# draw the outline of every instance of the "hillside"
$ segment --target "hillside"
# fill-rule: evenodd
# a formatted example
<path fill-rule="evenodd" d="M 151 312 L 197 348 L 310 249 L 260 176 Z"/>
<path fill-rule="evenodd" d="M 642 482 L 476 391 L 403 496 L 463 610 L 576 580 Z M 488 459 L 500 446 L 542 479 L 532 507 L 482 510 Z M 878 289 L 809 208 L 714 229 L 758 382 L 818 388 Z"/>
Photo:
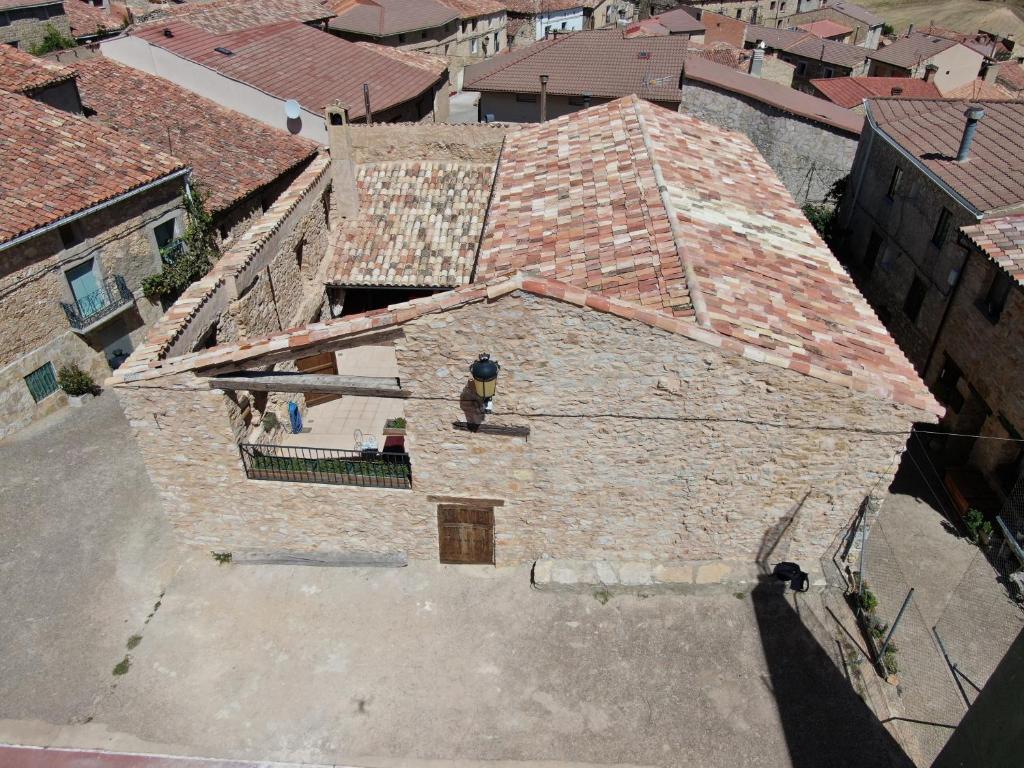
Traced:
<path fill-rule="evenodd" d="M 940 26 L 965 32 L 973 32 L 980 28 L 1006 35 L 1013 34 L 1017 40 L 1024 41 L 1024 0 L 854 0 L 859 4 L 883 17 L 899 31 L 904 31 L 911 22 L 919 27 L 933 23 Z"/>

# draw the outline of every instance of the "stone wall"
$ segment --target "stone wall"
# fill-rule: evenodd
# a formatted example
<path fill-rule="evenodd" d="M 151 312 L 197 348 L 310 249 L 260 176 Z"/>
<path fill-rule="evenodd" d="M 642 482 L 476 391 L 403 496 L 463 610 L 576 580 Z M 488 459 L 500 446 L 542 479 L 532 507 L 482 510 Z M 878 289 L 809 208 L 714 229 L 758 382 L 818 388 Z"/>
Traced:
<path fill-rule="evenodd" d="M 515 127 L 483 124 L 426 124 L 408 123 L 391 125 L 377 124 L 370 126 L 352 124 L 350 131 L 353 161 L 358 164 L 392 161 L 398 159 L 405 161 L 432 160 L 449 162 L 496 163 L 506 133 Z"/>
<path fill-rule="evenodd" d="M 910 423 L 927 415 L 776 367 L 754 363 L 712 347 L 601 312 L 517 292 L 505 297 L 411 320 L 395 343 L 401 380 L 412 396 L 405 403 L 414 488 L 410 491 L 247 480 L 243 474 L 231 418 L 232 400 L 188 373 L 115 387 L 173 525 L 191 544 L 215 550 L 259 550 L 406 552 L 412 558 L 437 559 L 436 496 L 495 499 L 497 565 L 525 562 L 544 556 L 569 559 L 751 561 L 792 517 L 783 546 L 771 556 L 809 562 L 819 559 L 868 493 L 885 492 Z M 459 431 L 452 424 L 477 418 L 476 400 L 463 400 L 468 364 L 485 349 L 502 364 L 494 413 L 486 418 L 489 425 L 529 427 L 528 438 Z"/>
<path fill-rule="evenodd" d="M 881 25 L 871 28 L 864 22 L 849 16 L 833 8 L 825 7 L 796 14 L 787 19 L 787 26 L 796 26 L 820 20 L 830 20 L 853 29 L 852 37 L 849 42 L 872 50 L 877 49 L 881 35 Z"/>
<path fill-rule="evenodd" d="M 767 104 L 688 79 L 683 86 L 683 97 L 679 111 L 721 127 L 745 134 L 755 145 L 799 204 L 822 200 L 834 182 L 849 173 L 857 148 L 857 136 L 792 115 Z"/>
<path fill-rule="evenodd" d="M 160 258 L 150 230 L 169 216 L 182 215 L 181 197 L 184 182 L 179 178 L 75 221 L 70 225 L 82 242 L 66 249 L 57 229 L 46 232 L 5 250 L 0 259 L 0 435 L 8 433 L 51 411 L 60 398 L 36 406 L 24 382 L 24 377 L 50 360 L 56 369 L 74 361 L 100 381 L 111 371 L 107 359 L 119 350 L 127 354 L 144 339 L 146 326 L 160 316 L 161 308 L 141 295 L 142 279 L 160 270 Z M 135 297 L 134 304 L 84 335 L 73 333 L 60 303 L 74 300 L 65 271 L 90 259 L 98 261 L 95 269 L 102 277 L 122 276 Z"/>
<path fill-rule="evenodd" d="M 847 193 L 841 205 L 840 223 L 844 231 L 842 258 L 851 268 L 861 290 L 877 312 L 909 359 L 921 373 L 944 312 L 951 288 L 950 275 L 960 268 L 966 255 L 955 234 L 960 226 L 976 222 L 975 217 L 866 123 Z M 925 284 L 926 293 L 916 321 L 906 315 L 904 305 L 915 276 Z M 931 243 L 942 209 L 949 210 L 952 216 L 949 232 L 941 247 Z M 898 190 L 891 200 L 887 194 L 894 171 L 898 166 L 903 173 Z M 874 233 L 882 240 L 873 263 L 869 263 L 868 250 Z"/>
<path fill-rule="evenodd" d="M 41 44 L 48 31 L 47 27 L 52 26 L 65 36 L 71 36 L 70 24 L 68 16 L 63 14 L 47 18 L 47 11 L 54 6 L 45 6 L 40 8 L 18 9 L 29 11 L 33 10 L 37 12 L 38 18 L 26 19 L 16 19 L 4 26 L 0 26 L 0 44 L 15 44 L 18 48 L 28 51 L 35 46 Z"/>

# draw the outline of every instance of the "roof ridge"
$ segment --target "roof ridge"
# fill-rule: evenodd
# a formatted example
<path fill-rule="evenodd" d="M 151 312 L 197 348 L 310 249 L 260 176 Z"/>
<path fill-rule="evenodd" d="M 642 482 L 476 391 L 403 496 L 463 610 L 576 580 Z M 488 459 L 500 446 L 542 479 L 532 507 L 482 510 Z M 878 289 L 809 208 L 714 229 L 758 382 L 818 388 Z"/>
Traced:
<path fill-rule="evenodd" d="M 634 95 L 629 98 L 639 124 L 641 136 L 653 170 L 661 202 L 667 214 L 676 252 L 682 264 L 691 304 L 697 321 L 703 328 L 712 329 L 710 318 L 694 265 L 684 245 L 679 231 L 680 224 L 670 197 L 659 162 L 656 158 L 653 143 L 647 129 L 647 124 L 639 108 L 639 97 Z"/>
<path fill-rule="evenodd" d="M 549 41 L 538 41 L 526 49 L 537 48 L 535 51 L 516 59 L 509 61 L 503 66 L 492 70 L 483 75 L 479 80 L 470 82 L 477 83 L 503 71 L 513 65 L 525 61 L 539 53 L 547 50 L 561 40 L 569 39 L 573 34 L 556 35 Z M 513 57 L 510 53 L 508 58 L 513 59 Z M 540 45 L 545 42 L 549 45 Z"/>

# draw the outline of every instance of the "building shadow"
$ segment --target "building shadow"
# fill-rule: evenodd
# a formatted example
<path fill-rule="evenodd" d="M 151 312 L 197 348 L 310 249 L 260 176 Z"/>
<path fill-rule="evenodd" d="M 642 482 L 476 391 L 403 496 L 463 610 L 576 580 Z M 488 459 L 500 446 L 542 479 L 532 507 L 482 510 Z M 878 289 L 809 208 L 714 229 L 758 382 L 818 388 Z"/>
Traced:
<path fill-rule="evenodd" d="M 809 630 L 800 616 L 804 595 L 783 591 L 783 585 L 772 576 L 763 576 L 751 596 L 768 672 L 768 683 L 775 698 L 793 768 L 914 768 L 914 764 L 852 687 L 851 683 Z"/>

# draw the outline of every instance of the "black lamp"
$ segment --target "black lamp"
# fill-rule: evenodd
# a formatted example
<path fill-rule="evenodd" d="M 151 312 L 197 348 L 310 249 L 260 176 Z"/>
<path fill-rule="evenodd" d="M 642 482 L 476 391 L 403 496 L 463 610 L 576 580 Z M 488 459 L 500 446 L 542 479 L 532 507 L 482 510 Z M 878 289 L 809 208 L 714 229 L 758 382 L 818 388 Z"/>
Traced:
<path fill-rule="evenodd" d="M 483 402 L 484 411 L 489 412 L 493 411 L 492 400 L 496 391 L 496 384 L 500 366 L 496 361 L 492 361 L 489 354 L 484 353 L 479 355 L 478 359 L 470 367 L 470 373 L 473 379 L 474 389 L 477 395 Z"/>

